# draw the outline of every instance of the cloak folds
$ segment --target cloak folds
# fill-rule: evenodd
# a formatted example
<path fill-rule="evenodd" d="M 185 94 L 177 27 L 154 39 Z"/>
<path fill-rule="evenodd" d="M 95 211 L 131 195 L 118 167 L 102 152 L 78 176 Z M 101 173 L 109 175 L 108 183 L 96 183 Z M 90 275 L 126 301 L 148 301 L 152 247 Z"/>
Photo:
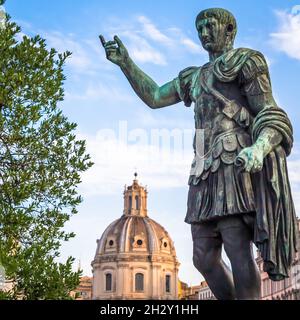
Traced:
<path fill-rule="evenodd" d="M 263 128 L 270 127 L 280 132 L 283 138 L 281 144 L 265 158 L 263 170 L 252 175 L 256 206 L 256 218 L 254 234 L 254 241 L 260 251 L 264 264 L 264 269 L 268 274 L 271 280 L 276 281 L 282 280 L 288 276 L 288 272 L 293 262 L 295 254 L 297 250 L 297 221 L 288 176 L 286 157 L 290 154 L 293 143 L 293 131 L 292 126 L 285 112 L 276 106 L 266 107 L 259 112 L 253 120 L 251 128 L 252 138 L 252 142 L 256 141 Z M 258 74 L 264 73 L 269 78 L 266 62 L 262 54 L 256 51 L 249 49 L 242 48 L 238 49 L 234 49 L 225 54 L 215 61 L 214 66 L 214 76 L 219 80 L 223 82 L 228 82 L 233 81 L 239 77 L 242 69 L 246 73 L 249 80 L 253 79 Z M 251 58 L 252 62 L 251 68 L 247 67 L 247 63 Z"/>
<path fill-rule="evenodd" d="M 271 127 L 278 131 L 282 134 L 283 139 L 281 144 L 265 158 L 263 171 L 253 174 L 254 188 L 256 203 L 256 220 L 254 234 L 254 241 L 260 251 L 264 264 L 264 269 L 268 274 L 271 280 L 278 281 L 282 280 L 288 276 L 289 269 L 293 262 L 295 253 L 297 250 L 297 232 L 296 228 L 297 224 L 295 211 L 288 176 L 286 157 L 290 154 L 293 142 L 292 133 L 292 127 L 285 112 L 279 108 L 270 107 L 263 110 L 258 114 L 254 120 L 252 130 L 252 135 L 253 141 L 256 141 L 261 131 L 266 127 Z"/>

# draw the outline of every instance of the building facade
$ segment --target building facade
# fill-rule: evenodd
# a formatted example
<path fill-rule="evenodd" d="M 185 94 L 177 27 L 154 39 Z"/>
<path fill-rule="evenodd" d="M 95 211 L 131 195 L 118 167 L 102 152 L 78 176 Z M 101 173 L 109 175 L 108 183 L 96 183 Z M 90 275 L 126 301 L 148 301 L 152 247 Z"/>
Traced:
<path fill-rule="evenodd" d="M 188 286 L 188 284 L 183 282 L 179 280 L 178 285 L 178 293 L 179 291 L 178 298 L 180 300 L 198 300 L 198 293 L 200 286 Z"/>
<path fill-rule="evenodd" d="M 198 292 L 198 299 L 201 300 L 216 300 L 216 299 L 209 287 L 206 281 L 202 281 L 200 284 L 200 286 Z"/>
<path fill-rule="evenodd" d="M 190 294 L 190 288 L 187 283 L 183 282 L 179 280 L 178 283 L 178 300 L 188 300 L 188 298 Z"/>
<path fill-rule="evenodd" d="M 300 300 L 300 252 L 297 252 L 295 260 L 292 266 L 290 274 L 290 278 L 288 278 L 278 282 L 271 281 L 269 278 L 267 273 L 263 271 L 263 262 L 262 258 L 258 255 L 257 262 L 258 266 L 261 276 L 261 292 L 262 300 Z M 299 233 L 298 242 L 298 247 L 300 250 L 300 219 L 298 219 L 298 229 Z"/>
<path fill-rule="evenodd" d="M 79 286 L 73 291 L 71 293 L 71 297 L 75 299 L 76 300 L 92 300 L 92 277 L 81 277 Z"/>
<path fill-rule="evenodd" d="M 94 260 L 92 261 L 93 277 L 92 299 L 102 299 L 108 300 L 129 299 L 178 299 L 178 270 L 179 266 L 173 242 L 166 230 L 159 224 L 148 217 L 147 206 L 147 190 L 137 182 L 137 173 L 132 185 L 125 188 L 124 195 L 124 208 L 123 215 L 117 220 L 111 223 L 104 232 L 100 240 L 97 241 L 97 248 Z"/>
<path fill-rule="evenodd" d="M 202 281 L 199 285 L 192 286 L 188 286 L 186 283 L 179 281 L 178 288 L 179 286 L 179 299 L 182 300 L 216 300 L 206 281 Z"/>

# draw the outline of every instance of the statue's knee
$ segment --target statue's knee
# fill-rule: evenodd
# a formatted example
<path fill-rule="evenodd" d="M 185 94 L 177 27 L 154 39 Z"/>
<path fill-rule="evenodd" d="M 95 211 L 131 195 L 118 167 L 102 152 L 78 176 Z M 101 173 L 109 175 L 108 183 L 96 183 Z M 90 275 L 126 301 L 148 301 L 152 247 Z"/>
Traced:
<path fill-rule="evenodd" d="M 209 238 L 202 238 L 197 241 L 194 241 L 193 250 L 193 264 L 201 274 L 205 277 L 210 275 L 218 265 L 220 262 L 221 255 L 222 243 L 219 239 Z"/>
<path fill-rule="evenodd" d="M 193 258 L 193 263 L 197 270 L 203 275 L 207 274 L 212 271 L 212 266 L 209 260 L 205 255 L 199 255 L 194 253 Z"/>

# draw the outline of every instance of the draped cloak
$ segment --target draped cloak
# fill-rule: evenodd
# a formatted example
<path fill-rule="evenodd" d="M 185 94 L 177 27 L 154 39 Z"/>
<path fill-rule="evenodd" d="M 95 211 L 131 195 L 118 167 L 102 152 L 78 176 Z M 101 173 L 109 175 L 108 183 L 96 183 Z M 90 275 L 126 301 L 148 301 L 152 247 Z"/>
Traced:
<path fill-rule="evenodd" d="M 289 269 L 293 262 L 295 254 L 297 250 L 297 221 L 289 182 L 286 157 L 290 155 L 293 144 L 293 129 L 290 121 L 286 113 L 275 105 L 270 105 L 264 107 L 254 118 L 250 128 L 253 143 L 256 141 L 263 129 L 268 127 L 276 130 L 282 134 L 282 141 L 264 160 L 264 165 L 262 171 L 252 174 L 253 185 L 255 200 L 255 209 L 256 213 L 254 229 L 254 241 L 259 250 L 264 263 L 264 269 L 268 274 L 271 280 L 276 281 L 280 281 L 288 276 Z M 234 81 L 240 76 L 241 70 L 249 58 L 254 55 L 259 56 L 265 61 L 263 57 L 259 52 L 250 49 L 242 48 L 231 50 L 216 60 L 213 67 L 213 71 L 214 77 L 220 81 L 226 83 Z M 191 104 L 188 100 L 187 106 Z"/>

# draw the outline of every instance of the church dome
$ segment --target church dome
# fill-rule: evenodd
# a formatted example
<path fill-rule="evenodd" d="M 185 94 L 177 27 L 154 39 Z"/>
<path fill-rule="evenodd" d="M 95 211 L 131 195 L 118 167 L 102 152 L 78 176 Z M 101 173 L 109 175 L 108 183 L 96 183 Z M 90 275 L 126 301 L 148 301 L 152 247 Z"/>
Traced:
<path fill-rule="evenodd" d="M 176 256 L 174 244 L 166 230 L 158 223 L 148 217 L 129 215 L 124 214 L 122 217 L 110 224 L 103 234 L 98 244 L 96 256 L 113 253 L 119 253 L 146 252 L 150 254 L 163 254 Z"/>
<path fill-rule="evenodd" d="M 97 239 L 97 248 L 94 260 L 92 263 L 94 275 L 94 298 L 97 299 L 154 299 L 172 299 L 176 298 L 177 290 L 177 276 L 179 264 L 177 260 L 174 244 L 167 231 L 158 223 L 148 217 L 147 206 L 147 189 L 139 184 L 136 173 L 132 186 L 125 186 L 124 195 L 124 206 L 123 215 L 108 226 L 99 241 Z M 135 279 L 136 274 L 142 275 L 145 282 L 143 286 L 143 290 L 136 290 Z M 107 281 L 105 274 L 110 274 L 108 287 L 100 289 L 100 281 Z M 120 278 L 123 283 L 125 278 L 131 279 L 131 284 L 126 286 L 124 283 L 118 289 Z M 96 287 L 96 281 L 99 281 L 99 288 Z M 118 269 L 122 265 L 122 273 Z M 165 288 L 160 288 L 162 282 Z M 163 277 L 166 281 L 161 282 Z M 113 277 L 115 281 L 113 285 Z"/>

